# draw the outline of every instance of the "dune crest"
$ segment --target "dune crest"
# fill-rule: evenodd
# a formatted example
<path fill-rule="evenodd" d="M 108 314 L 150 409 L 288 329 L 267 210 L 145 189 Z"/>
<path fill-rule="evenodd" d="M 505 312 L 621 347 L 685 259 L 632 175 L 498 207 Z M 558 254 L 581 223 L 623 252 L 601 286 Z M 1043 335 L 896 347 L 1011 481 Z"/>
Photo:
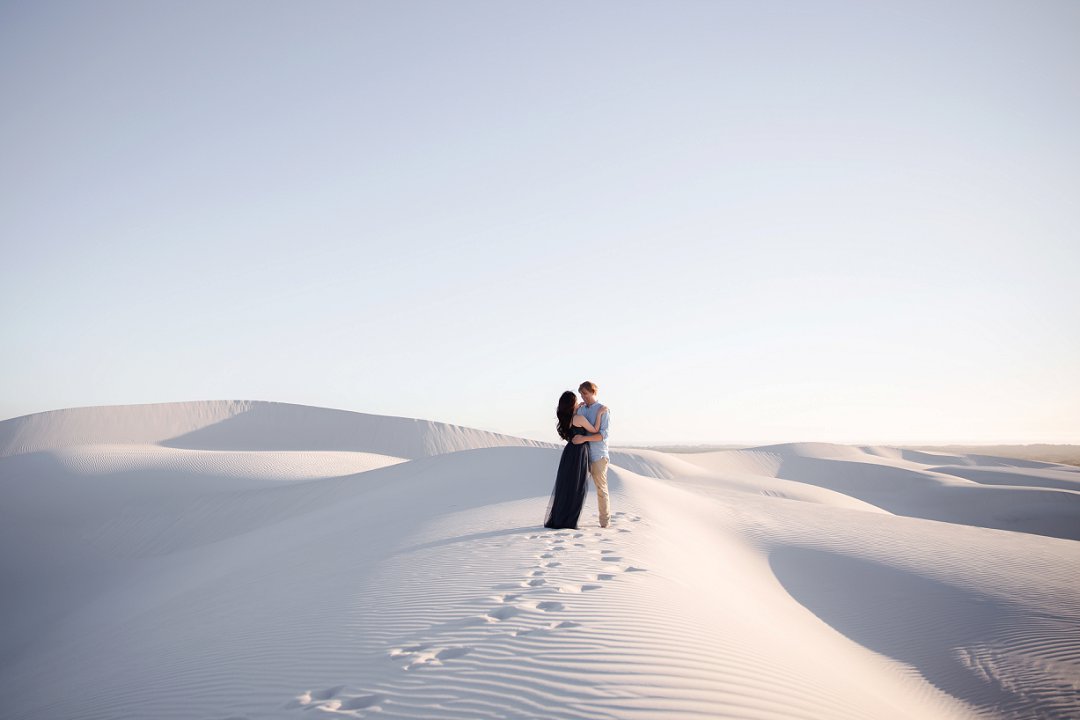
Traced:
<path fill-rule="evenodd" d="M 250 451 L 333 451 L 364 452 L 410 459 L 481 447 L 508 446 L 543 446 L 538 442 L 491 432 L 423 420 L 384 416 L 285 403 L 258 401 L 208 401 L 80 408 L 39 413 L 0 422 L 0 457 L 81 445 L 150 444 L 182 449 Z"/>

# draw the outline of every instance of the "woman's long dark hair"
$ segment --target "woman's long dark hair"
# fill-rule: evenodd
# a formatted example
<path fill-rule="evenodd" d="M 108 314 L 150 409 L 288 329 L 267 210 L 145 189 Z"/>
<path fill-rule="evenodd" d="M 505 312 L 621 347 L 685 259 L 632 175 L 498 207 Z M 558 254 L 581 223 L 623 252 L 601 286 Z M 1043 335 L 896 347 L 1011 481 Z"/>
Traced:
<path fill-rule="evenodd" d="M 570 429 L 577 398 L 576 394 L 571 391 L 565 391 L 560 397 L 556 411 L 557 423 L 557 429 L 559 436 L 565 440 L 569 441 L 571 436 Z"/>

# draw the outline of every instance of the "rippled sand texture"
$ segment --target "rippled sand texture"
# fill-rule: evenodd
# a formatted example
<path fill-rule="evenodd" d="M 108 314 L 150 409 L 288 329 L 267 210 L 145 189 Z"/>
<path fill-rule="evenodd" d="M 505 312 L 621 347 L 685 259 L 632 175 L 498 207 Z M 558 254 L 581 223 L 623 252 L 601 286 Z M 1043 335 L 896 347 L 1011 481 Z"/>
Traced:
<path fill-rule="evenodd" d="M 795 444 L 687 455 L 642 450 L 613 452 L 609 477 L 614 515 L 611 529 L 599 529 L 591 492 L 578 531 L 541 528 L 560 448 L 458 426 L 274 403 L 209 402 L 57 411 L 0 422 L 0 714 L 5 718 L 719 718 L 1076 718 L 1080 707 L 1080 468 L 972 455 L 949 455 L 881 447 Z"/>

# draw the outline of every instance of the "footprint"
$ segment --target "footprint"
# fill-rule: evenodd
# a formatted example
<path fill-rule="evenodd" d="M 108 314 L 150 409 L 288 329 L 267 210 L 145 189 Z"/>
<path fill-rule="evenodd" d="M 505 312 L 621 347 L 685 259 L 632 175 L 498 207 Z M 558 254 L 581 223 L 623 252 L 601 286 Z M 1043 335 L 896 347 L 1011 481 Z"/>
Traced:
<path fill-rule="evenodd" d="M 631 532 L 630 530 L 622 528 L 618 528 L 618 532 L 623 533 L 627 533 Z"/>
<path fill-rule="evenodd" d="M 538 587 L 545 584 L 546 582 L 542 577 L 527 581 L 527 585 L 531 587 Z"/>
<path fill-rule="evenodd" d="M 633 566 L 629 566 L 624 569 L 624 572 L 647 572 L 646 569 Z"/>
<path fill-rule="evenodd" d="M 506 606 L 491 610 L 486 615 L 490 622 L 499 622 L 510 618 L 520 613 L 519 609 L 513 606 Z"/>
<path fill-rule="evenodd" d="M 578 532 L 580 533 L 575 533 L 573 536 L 574 539 L 583 537 L 583 533 L 582 533 Z"/>
<path fill-rule="evenodd" d="M 534 577 L 538 577 L 544 575 L 544 571 L 542 570 L 536 569 L 538 570 L 534 570 L 529 574 Z"/>
<path fill-rule="evenodd" d="M 616 552 L 615 550 L 611 549 L 602 549 L 604 550 L 600 550 L 601 554 L 612 554 Z"/>
<path fill-rule="evenodd" d="M 623 558 L 616 556 L 606 555 L 601 558 L 601 562 L 621 562 Z"/>
<path fill-rule="evenodd" d="M 388 653 L 391 659 L 409 658 L 410 662 L 402 668 L 409 671 L 424 667 L 441 665 L 443 661 L 460 658 L 473 650 L 469 647 L 448 647 L 438 648 L 425 644 L 396 649 Z M 336 699 L 315 707 L 329 711 L 337 709 L 361 709 L 373 706 L 383 698 L 375 693 L 350 698 Z M 298 707 L 310 705 L 313 697 L 320 697 L 329 693 L 336 695 L 342 689 L 339 687 L 317 693 L 310 693 L 298 697 L 289 707 Z M 508 617 L 519 612 L 514 608 L 507 607 L 492 611 L 487 617 L 503 616 Z M 495 622 L 493 618 L 488 622 Z"/>
<path fill-rule="evenodd" d="M 382 696 L 375 694 L 357 696 L 349 699 L 342 702 L 338 709 L 345 710 L 359 710 L 373 707 L 384 700 Z"/>
<path fill-rule="evenodd" d="M 553 568 L 561 566 L 562 563 L 557 561 L 553 561 L 545 564 L 545 567 L 549 568 Z"/>
<path fill-rule="evenodd" d="M 392 659 L 400 659 L 398 658 L 414 655 L 430 648 L 432 646 L 424 644 L 426 645 L 416 645 L 393 649 L 389 653 L 389 657 Z"/>
<path fill-rule="evenodd" d="M 325 712 L 337 712 L 341 709 L 343 702 L 342 700 L 331 700 L 326 702 L 315 704 L 310 708 L 305 709 L 311 709 L 313 708 L 321 710 Z"/>
<path fill-rule="evenodd" d="M 313 701 L 325 701 L 333 698 L 346 687 L 342 685 L 318 691 L 311 691 L 310 696 Z"/>
<path fill-rule="evenodd" d="M 542 559 L 549 559 L 555 557 L 557 557 L 552 552 L 548 552 L 538 556 Z"/>
<path fill-rule="evenodd" d="M 537 604 L 536 608 L 544 612 L 554 612 L 563 610 L 565 606 L 561 602 L 553 601 L 544 601 Z"/>
<path fill-rule="evenodd" d="M 558 591 L 564 593 L 580 593 L 602 588 L 602 585 L 592 584 L 569 584 L 558 587 Z"/>
<path fill-rule="evenodd" d="M 577 547 L 582 548 L 586 547 L 586 545 L 582 543 L 574 543 L 574 546 Z"/>
<path fill-rule="evenodd" d="M 512 602 L 520 597 L 520 594 L 505 593 L 504 595 L 498 596 L 494 598 L 497 602 L 506 603 Z"/>
<path fill-rule="evenodd" d="M 596 581 L 609 581 L 615 578 L 615 575 L 611 574 L 596 574 Z"/>
<path fill-rule="evenodd" d="M 454 647 L 444 649 L 437 653 L 435 657 L 441 661 L 459 658 L 471 652 L 472 648 L 466 647 Z"/>
<path fill-rule="evenodd" d="M 553 629 L 560 629 L 569 628 L 580 627 L 580 623 L 572 621 L 567 620 L 565 621 L 557 622 L 550 626 L 552 630 Z"/>

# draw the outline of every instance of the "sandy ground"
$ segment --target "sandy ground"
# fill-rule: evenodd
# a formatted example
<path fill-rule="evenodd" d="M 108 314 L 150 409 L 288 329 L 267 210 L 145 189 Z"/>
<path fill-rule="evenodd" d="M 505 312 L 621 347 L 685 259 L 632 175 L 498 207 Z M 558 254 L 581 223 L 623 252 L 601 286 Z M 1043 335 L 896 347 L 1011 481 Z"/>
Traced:
<path fill-rule="evenodd" d="M 1080 468 L 1039 462 L 898 448 L 800 444 L 699 453 L 614 450 L 609 478 L 615 521 L 599 529 L 591 492 L 578 530 L 549 531 L 541 526 L 561 447 L 444 424 L 274 403 L 206 402 L 56 411 L 0 422 L 0 701 L 3 718 L 278 718 L 335 716 L 393 718 L 1075 718 L 1080 709 Z"/>

